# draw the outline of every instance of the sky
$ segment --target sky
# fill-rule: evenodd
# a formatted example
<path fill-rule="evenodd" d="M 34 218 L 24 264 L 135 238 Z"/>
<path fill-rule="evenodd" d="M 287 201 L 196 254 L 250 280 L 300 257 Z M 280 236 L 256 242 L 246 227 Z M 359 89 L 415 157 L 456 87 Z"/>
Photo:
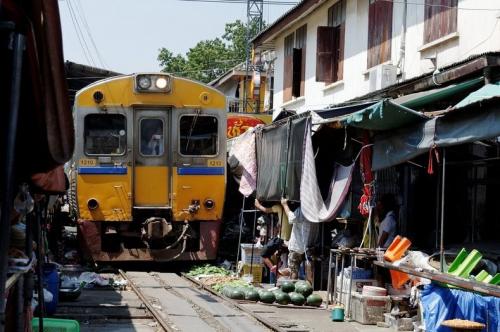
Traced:
<path fill-rule="evenodd" d="M 221 37 L 224 32 L 225 24 L 239 19 L 246 22 L 246 4 L 213 3 L 173 0 L 59 0 L 63 38 L 64 58 L 69 61 L 110 70 L 126 74 L 135 72 L 160 71 L 160 66 L 157 58 L 160 48 L 164 47 L 176 53 L 184 54 L 199 41 Z M 266 22 L 272 22 L 290 8 L 290 5 L 264 5 L 264 13 L 263 17 Z"/>

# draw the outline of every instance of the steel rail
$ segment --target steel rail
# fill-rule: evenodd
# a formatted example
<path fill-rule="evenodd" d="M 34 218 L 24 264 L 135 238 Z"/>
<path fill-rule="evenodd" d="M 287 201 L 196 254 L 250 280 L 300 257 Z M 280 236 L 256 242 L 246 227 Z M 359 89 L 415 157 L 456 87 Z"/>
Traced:
<path fill-rule="evenodd" d="M 177 331 L 170 326 L 168 324 L 158 312 L 151 304 L 149 301 L 134 283 L 126 274 L 123 270 L 119 269 L 118 271 L 121 276 L 126 280 L 133 290 L 144 304 L 156 320 L 161 326 L 164 330 L 165 331 L 170 332 L 174 332 Z"/>
<path fill-rule="evenodd" d="M 240 310 L 248 314 L 261 323 L 273 331 L 280 332 L 285 332 L 287 331 L 278 326 L 274 324 L 270 321 L 256 314 L 250 310 L 239 304 L 220 294 L 215 291 L 209 287 L 205 286 L 204 284 L 193 278 L 184 273 L 181 273 L 181 276 L 185 279 L 191 282 L 212 294 L 213 295 L 227 302 L 236 307 Z"/>

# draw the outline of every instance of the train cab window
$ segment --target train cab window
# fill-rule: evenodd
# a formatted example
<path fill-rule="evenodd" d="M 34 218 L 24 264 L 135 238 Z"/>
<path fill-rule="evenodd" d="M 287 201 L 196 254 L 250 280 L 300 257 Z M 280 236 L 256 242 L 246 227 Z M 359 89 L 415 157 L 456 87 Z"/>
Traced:
<path fill-rule="evenodd" d="M 162 119 L 153 119 L 149 118 L 147 119 L 141 119 L 140 122 L 140 153 L 145 156 L 159 156 L 163 155 L 164 151 L 164 127 Z"/>
<path fill-rule="evenodd" d="M 188 115 L 180 117 L 180 153 L 183 155 L 216 155 L 218 146 L 218 121 L 216 117 L 212 116 Z"/>
<path fill-rule="evenodd" d="M 90 114 L 85 117 L 84 124 L 84 144 L 85 154 L 90 155 L 123 155 L 126 150 L 126 120 L 125 116 L 118 114 Z"/>

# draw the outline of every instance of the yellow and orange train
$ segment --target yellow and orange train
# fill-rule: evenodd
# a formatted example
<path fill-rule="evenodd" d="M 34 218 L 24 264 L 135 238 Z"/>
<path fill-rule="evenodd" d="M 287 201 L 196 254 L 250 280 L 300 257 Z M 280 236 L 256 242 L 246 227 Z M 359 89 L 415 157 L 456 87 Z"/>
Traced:
<path fill-rule="evenodd" d="M 161 73 L 143 73 L 131 75 L 120 76 L 96 82 L 77 93 L 74 108 L 74 115 L 76 134 L 76 147 L 70 174 L 70 200 L 77 215 L 80 237 L 85 248 L 95 261 L 144 261 L 203 260 L 214 259 L 216 255 L 224 201 L 226 174 L 226 122 L 227 108 L 225 95 L 216 90 L 203 84 Z"/>

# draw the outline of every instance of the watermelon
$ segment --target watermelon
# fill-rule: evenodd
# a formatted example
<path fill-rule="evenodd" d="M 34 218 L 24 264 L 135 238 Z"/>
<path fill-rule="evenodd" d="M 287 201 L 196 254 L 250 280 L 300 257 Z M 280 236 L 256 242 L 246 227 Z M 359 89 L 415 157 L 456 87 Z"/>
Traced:
<path fill-rule="evenodd" d="M 294 291 L 295 290 L 295 286 L 292 282 L 288 281 L 284 281 L 281 286 L 281 290 L 286 293 L 289 293 Z"/>
<path fill-rule="evenodd" d="M 301 294 L 296 292 L 294 292 L 289 293 L 289 294 L 291 301 L 294 305 L 296 305 L 300 306 L 304 304 L 306 300 L 305 301 L 305 297 Z"/>
<path fill-rule="evenodd" d="M 272 292 L 265 290 L 259 293 L 260 299 L 261 302 L 266 303 L 273 303 L 275 300 L 275 296 Z"/>
<path fill-rule="evenodd" d="M 289 304 L 291 300 L 289 294 L 282 291 L 276 291 L 275 294 L 276 302 L 280 304 L 285 305 Z"/>
<path fill-rule="evenodd" d="M 254 301 L 258 301 L 260 298 L 259 293 L 254 289 L 248 289 L 245 293 L 245 300 Z"/>
<path fill-rule="evenodd" d="M 323 300 L 321 296 L 317 294 L 312 294 L 308 296 L 306 300 L 307 305 L 312 306 L 320 307 L 323 301 Z"/>
<path fill-rule="evenodd" d="M 234 288 L 229 286 L 225 286 L 222 291 L 222 294 L 227 297 L 230 297 L 232 292 L 234 289 Z"/>
<path fill-rule="evenodd" d="M 309 283 L 301 283 L 297 285 L 295 285 L 295 292 L 302 294 L 305 298 L 312 294 L 313 290 Z"/>
<path fill-rule="evenodd" d="M 230 292 L 228 297 L 232 299 L 242 300 L 245 299 L 245 294 L 243 290 L 239 288 L 235 288 Z"/>

